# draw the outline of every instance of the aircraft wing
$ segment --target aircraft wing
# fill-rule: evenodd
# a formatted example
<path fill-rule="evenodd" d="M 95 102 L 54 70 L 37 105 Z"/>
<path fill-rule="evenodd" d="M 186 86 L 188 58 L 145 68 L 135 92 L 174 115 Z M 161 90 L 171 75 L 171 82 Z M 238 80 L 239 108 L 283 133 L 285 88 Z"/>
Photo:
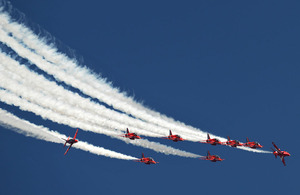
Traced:
<path fill-rule="evenodd" d="M 73 144 L 70 144 L 70 145 L 64 154 L 65 156 Z"/>
<path fill-rule="evenodd" d="M 280 149 L 276 146 L 274 142 L 272 142 L 273 146 L 275 147 L 277 151 L 280 151 Z"/>
<path fill-rule="evenodd" d="M 78 128 L 75 134 L 73 139 L 77 139 L 76 138 L 78 132 Z"/>
<path fill-rule="evenodd" d="M 281 157 L 282 163 L 283 161 L 284 166 L 286 166 L 286 164 L 284 158 L 285 157 Z"/>

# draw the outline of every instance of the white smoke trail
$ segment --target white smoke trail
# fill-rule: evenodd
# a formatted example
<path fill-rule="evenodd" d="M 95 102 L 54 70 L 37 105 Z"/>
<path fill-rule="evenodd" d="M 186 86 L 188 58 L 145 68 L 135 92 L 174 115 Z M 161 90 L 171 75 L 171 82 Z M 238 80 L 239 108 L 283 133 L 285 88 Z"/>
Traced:
<path fill-rule="evenodd" d="M 0 40 L 12 48 L 21 56 L 27 59 L 49 74 L 53 75 L 56 79 L 64 82 L 74 87 L 79 89 L 84 93 L 101 101 L 106 103 L 111 106 L 138 118 L 148 121 L 166 128 L 170 128 L 175 130 L 178 132 L 182 132 L 182 128 L 190 134 L 196 134 L 203 139 L 205 138 L 206 134 L 194 128 L 179 122 L 146 108 L 143 106 L 137 103 L 131 98 L 115 89 L 110 85 L 87 69 L 78 66 L 64 55 L 56 52 L 57 48 L 50 47 L 36 36 L 31 30 L 24 26 L 14 22 L 11 22 L 9 16 L 6 14 L 0 14 L 0 23 L 3 29 L 10 33 L 21 42 L 31 49 L 31 50 L 25 48 L 19 43 L 3 33 L 1 33 Z M 33 50 L 43 56 L 39 56 L 31 51 Z"/>
<path fill-rule="evenodd" d="M 115 128 L 120 128 L 125 129 L 125 127 L 130 127 L 133 131 L 143 135 L 154 137 L 160 137 L 164 135 L 168 130 L 130 117 L 127 115 L 116 112 L 96 103 L 93 103 L 91 100 L 83 98 L 76 93 L 67 90 L 62 87 L 57 85 L 55 82 L 51 82 L 41 75 L 37 75 L 35 72 L 28 70 L 28 68 L 22 65 L 20 65 L 18 61 L 12 59 L 5 54 L 0 51 L 0 61 L 4 70 L 3 71 L 4 75 L 2 79 L 3 81 L 2 85 L 6 84 L 11 86 L 10 90 L 20 92 L 15 86 L 12 86 L 14 82 L 10 81 L 8 82 L 4 77 L 12 78 L 20 84 L 21 83 L 25 84 L 30 88 L 28 89 L 21 88 L 22 91 L 27 92 L 27 94 L 33 96 L 33 93 L 28 93 L 30 89 L 40 90 L 46 98 L 50 96 L 55 96 L 53 99 L 63 101 L 64 105 L 67 104 L 75 108 L 79 107 L 84 110 L 84 113 L 91 112 L 90 118 L 90 122 L 100 123 L 98 122 L 103 120 L 103 116 L 110 120 L 105 120 L 105 122 L 115 126 Z M 63 108 L 63 110 L 70 111 L 72 115 L 74 115 L 73 110 Z M 117 120 L 120 123 L 115 123 L 111 120 Z M 102 118 L 97 119 L 97 116 L 101 116 Z M 40 97 L 37 100 L 44 99 Z M 47 101 L 46 104 L 45 106 L 49 105 Z M 80 116 L 81 114 L 74 116 Z M 60 108 L 61 106 L 55 107 Z M 86 115 L 84 118 L 87 119 Z M 149 133 L 152 131 L 153 133 Z M 17 74 L 18 76 L 14 75 Z M 183 138 L 187 139 L 186 137 Z"/>
<path fill-rule="evenodd" d="M 135 145 L 154 150 L 154 151 L 163 153 L 167 155 L 176 155 L 184 157 L 196 158 L 200 156 L 198 155 L 173 148 L 168 146 L 146 140 L 145 139 L 141 140 L 132 141 L 125 138 L 120 137 L 121 132 L 116 130 L 114 131 L 98 126 L 92 125 L 81 121 L 73 117 L 67 117 L 61 114 L 53 112 L 52 110 L 44 108 L 40 106 L 27 101 L 16 95 L 5 90 L 0 90 L 0 100 L 5 103 L 11 105 L 16 106 L 25 111 L 29 111 L 41 116 L 43 118 L 48 119 L 60 124 L 64 124 L 70 126 L 74 128 L 79 128 L 86 131 L 92 131 L 92 132 L 104 134 L 113 138 L 119 139 L 129 144 L 129 143 Z"/>
<path fill-rule="evenodd" d="M 1 26 L 7 31 L 11 33 L 16 38 L 31 49 L 34 49 L 38 54 L 43 55 L 43 57 L 39 56 L 32 52 L 10 37 L 2 33 L 2 37 L 1 41 L 5 43 L 14 50 L 21 56 L 29 60 L 43 70 L 52 75 L 58 80 L 63 81 L 68 84 L 79 89 L 84 93 L 100 100 L 122 111 L 142 119 L 163 127 L 174 129 L 178 132 L 184 133 L 185 137 L 191 135 L 196 136 L 202 139 L 206 138 L 206 133 L 192 127 L 179 122 L 153 111 L 150 110 L 135 102 L 131 99 L 109 85 L 103 80 L 99 80 L 99 78 L 86 69 L 77 66 L 73 61 L 68 59 L 64 55 L 57 53 L 55 48 L 50 48 L 26 27 L 22 25 L 10 21 L 9 16 L 4 14 L 0 16 L 1 22 Z M 226 140 L 220 137 L 214 136 L 222 141 Z M 257 150 L 249 150 L 253 152 Z M 45 57 L 48 61 L 44 60 Z M 89 86 L 93 84 L 93 87 Z"/>
<path fill-rule="evenodd" d="M 66 136 L 55 131 L 52 131 L 42 126 L 38 126 L 25 120 L 21 119 L 10 113 L 0 108 L 0 125 L 4 126 L 17 132 L 34 138 L 50 142 L 55 143 L 63 144 L 64 143 L 61 138 L 67 138 Z M 80 141 L 72 146 L 75 148 L 77 148 L 94 154 L 108 157 L 126 160 L 133 160 L 137 159 L 137 158 L 119 153 L 99 147 L 93 145 L 86 142 Z"/>
<path fill-rule="evenodd" d="M 32 103 L 37 104 L 44 108 L 49 109 L 59 114 L 67 116 L 77 120 L 83 121 L 94 125 L 98 125 L 101 127 L 105 127 L 111 129 L 124 129 L 128 126 L 122 124 L 93 115 L 82 110 L 76 107 L 73 107 L 67 104 L 56 99 L 58 97 L 47 96 L 42 92 L 38 92 L 32 87 L 24 85 L 22 79 L 18 78 L 19 75 L 12 74 L 12 73 L 5 70 L 1 69 L 3 67 L 0 62 L 0 87 L 4 88 L 25 99 Z M 145 132 L 144 135 L 156 137 L 159 137 L 159 135 L 149 132 Z M 142 130 L 137 132 L 143 132 Z"/>
<path fill-rule="evenodd" d="M 49 63 L 39 56 L 35 54 L 30 50 L 25 48 L 19 43 L 11 37 L 1 30 L 0 31 L 0 40 L 7 44 L 9 46 L 13 49 L 20 55 L 23 57 L 28 59 L 34 63 L 39 65 L 42 66 L 42 69 L 49 68 L 48 71 L 50 70 L 50 71 L 54 70 L 54 75 L 61 75 L 63 79 L 64 78 L 71 77 L 68 75 L 64 73 L 66 72 L 61 71 L 54 66 Z M 192 141 L 197 141 L 201 140 L 198 138 L 203 138 L 202 132 L 196 132 L 198 133 L 192 132 L 187 132 L 180 130 L 177 129 L 177 132 L 181 132 L 181 135 L 185 138 L 187 138 Z M 89 86 L 88 85 L 83 88 L 89 88 Z M 152 131 L 158 128 L 153 128 L 151 131 Z M 72 83 L 80 83 L 76 81 Z M 89 91 L 95 91 L 93 89 Z M 112 98 L 107 98 L 110 99 L 114 99 Z"/>

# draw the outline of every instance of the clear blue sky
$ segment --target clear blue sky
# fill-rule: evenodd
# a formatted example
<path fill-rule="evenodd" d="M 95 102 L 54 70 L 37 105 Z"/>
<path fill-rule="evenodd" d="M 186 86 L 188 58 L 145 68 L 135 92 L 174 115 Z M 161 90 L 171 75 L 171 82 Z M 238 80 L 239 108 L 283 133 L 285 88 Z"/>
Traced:
<path fill-rule="evenodd" d="M 71 0 L 53 0 L 49 1 L 31 0 L 11 0 L 13 6 L 23 12 L 29 21 L 40 25 L 63 43 L 73 49 L 84 58 L 84 64 L 96 72 L 101 74 L 123 90 L 134 96 L 151 108 L 185 123 L 223 137 L 228 136 L 243 141 L 248 137 L 261 143 L 266 150 L 270 150 L 272 140 L 282 149 L 289 151 L 293 156 L 286 158 L 286 167 L 271 154 L 259 154 L 226 147 L 216 147 L 198 143 L 187 142 L 175 143 L 166 140 L 150 138 L 148 139 L 202 155 L 208 150 L 226 159 L 221 163 L 217 163 L 160 154 L 150 150 L 132 146 L 106 136 L 83 132 L 78 132 L 78 138 L 103 147 L 127 154 L 139 157 L 142 151 L 161 163 L 150 167 L 136 162 L 113 159 L 94 155 L 72 148 L 67 156 L 63 156 L 64 150 L 62 146 L 26 137 L 0 127 L 0 194 L 138 194 L 192 194 L 237 193 L 245 195 L 252 194 L 291 194 L 299 193 L 299 150 L 300 80 L 299 50 L 300 40 L 300 22 L 299 1 L 207 1 L 146 1 L 111 1 L 107 2 Z M 68 135 L 74 135 L 74 129 L 56 124 L 4 104 L 0 103 L 1 107 L 37 124 L 43 125 Z"/>

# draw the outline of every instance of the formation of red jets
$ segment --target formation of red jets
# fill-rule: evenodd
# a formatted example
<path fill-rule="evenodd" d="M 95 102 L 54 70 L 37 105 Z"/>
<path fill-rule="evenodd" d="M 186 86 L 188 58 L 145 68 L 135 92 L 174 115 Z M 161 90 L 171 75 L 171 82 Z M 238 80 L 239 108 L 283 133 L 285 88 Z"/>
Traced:
<path fill-rule="evenodd" d="M 234 147 L 248 147 L 254 149 L 258 148 L 262 148 L 263 146 L 259 144 L 260 143 L 254 141 L 250 142 L 248 137 L 247 139 L 246 137 L 246 143 L 241 143 L 240 141 L 236 140 L 231 140 L 228 135 L 228 139 L 226 142 L 222 142 L 216 138 L 210 138 L 210 134 L 207 134 L 207 139 L 199 142 L 214 145 L 214 146 L 219 145 L 224 145 Z M 275 148 L 275 150 L 271 148 L 276 159 L 278 155 L 285 167 L 286 165 L 284 158 L 291 155 L 288 152 L 280 150 L 275 144 L 273 141 L 272 143 Z M 66 141 L 65 142 L 64 146 L 65 148 L 66 144 L 70 144 L 64 155 L 66 155 L 69 150 L 72 146 L 74 144 L 78 142 L 76 138 L 78 132 L 78 128 L 73 138 L 67 137 L 69 138 L 65 139 L 61 138 Z M 208 160 L 212 162 L 222 161 L 225 160 L 221 158 L 217 155 L 211 155 L 209 151 L 208 150 L 207 155 L 207 156 L 199 158 L 203 160 Z M 142 158 L 134 161 L 144 163 L 148 165 L 152 164 L 156 164 L 159 162 L 154 161 L 154 159 L 150 157 L 145 157 L 143 153 L 142 154 Z M 132 140 L 139 139 L 143 139 L 135 133 L 131 133 L 127 127 L 125 134 L 121 135 L 121 136 Z M 161 138 L 171 140 L 174 142 L 182 141 L 186 140 L 181 137 L 181 136 L 172 134 L 172 133 L 171 129 L 169 132 L 169 136 Z"/>
<path fill-rule="evenodd" d="M 205 143 L 210 144 L 215 146 L 216 145 L 225 145 L 233 147 L 241 146 L 248 147 L 255 149 L 257 148 L 261 148 L 264 147 L 257 142 L 250 142 L 248 137 L 246 140 L 248 141 L 245 143 L 241 143 L 240 141 L 236 140 L 230 140 L 230 139 L 228 135 L 228 140 L 226 142 L 222 142 L 215 138 L 210 138 L 210 136 L 211 135 L 207 134 L 207 140 L 202 141 L 199 143 Z"/>

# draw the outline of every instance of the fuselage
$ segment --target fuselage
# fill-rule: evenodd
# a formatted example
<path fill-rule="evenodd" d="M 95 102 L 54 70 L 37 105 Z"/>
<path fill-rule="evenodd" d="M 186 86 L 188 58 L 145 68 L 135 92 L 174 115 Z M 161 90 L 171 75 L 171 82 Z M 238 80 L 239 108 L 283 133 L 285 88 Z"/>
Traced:
<path fill-rule="evenodd" d="M 136 139 L 140 139 L 142 138 L 134 133 L 128 133 L 124 135 L 126 136 L 124 137 L 131 139 L 132 140 Z"/>
<path fill-rule="evenodd" d="M 149 158 L 143 158 L 139 160 L 144 163 L 149 165 L 152 164 L 156 164 L 156 163 L 152 158 L 148 157 Z"/>
<path fill-rule="evenodd" d="M 249 147 L 254 149 L 259 148 L 260 148 L 264 147 L 257 142 L 248 142 L 244 144 L 244 146 Z"/>
<path fill-rule="evenodd" d="M 286 156 L 290 156 L 290 153 L 289 153 L 285 151 L 278 151 L 280 152 L 276 151 L 272 153 L 276 156 L 284 157 Z"/>
<path fill-rule="evenodd" d="M 215 139 L 210 139 L 206 140 L 206 143 L 213 145 L 220 145 L 221 143 L 219 140 L 214 138 Z"/>
<path fill-rule="evenodd" d="M 220 161 L 224 160 L 220 158 L 220 157 L 216 155 L 213 155 L 206 157 L 206 159 L 211 161 L 214 162 Z"/>
<path fill-rule="evenodd" d="M 183 141 L 183 137 L 182 139 L 179 135 L 172 135 L 168 136 L 168 138 L 169 139 L 175 142 L 182 141 Z"/>
<path fill-rule="evenodd" d="M 232 147 L 242 146 L 242 145 L 239 141 L 235 140 L 229 140 L 231 141 L 227 141 L 226 144 L 231 146 Z"/>
<path fill-rule="evenodd" d="M 66 143 L 73 144 L 78 142 L 78 140 L 74 139 L 70 139 L 66 141 Z"/>

